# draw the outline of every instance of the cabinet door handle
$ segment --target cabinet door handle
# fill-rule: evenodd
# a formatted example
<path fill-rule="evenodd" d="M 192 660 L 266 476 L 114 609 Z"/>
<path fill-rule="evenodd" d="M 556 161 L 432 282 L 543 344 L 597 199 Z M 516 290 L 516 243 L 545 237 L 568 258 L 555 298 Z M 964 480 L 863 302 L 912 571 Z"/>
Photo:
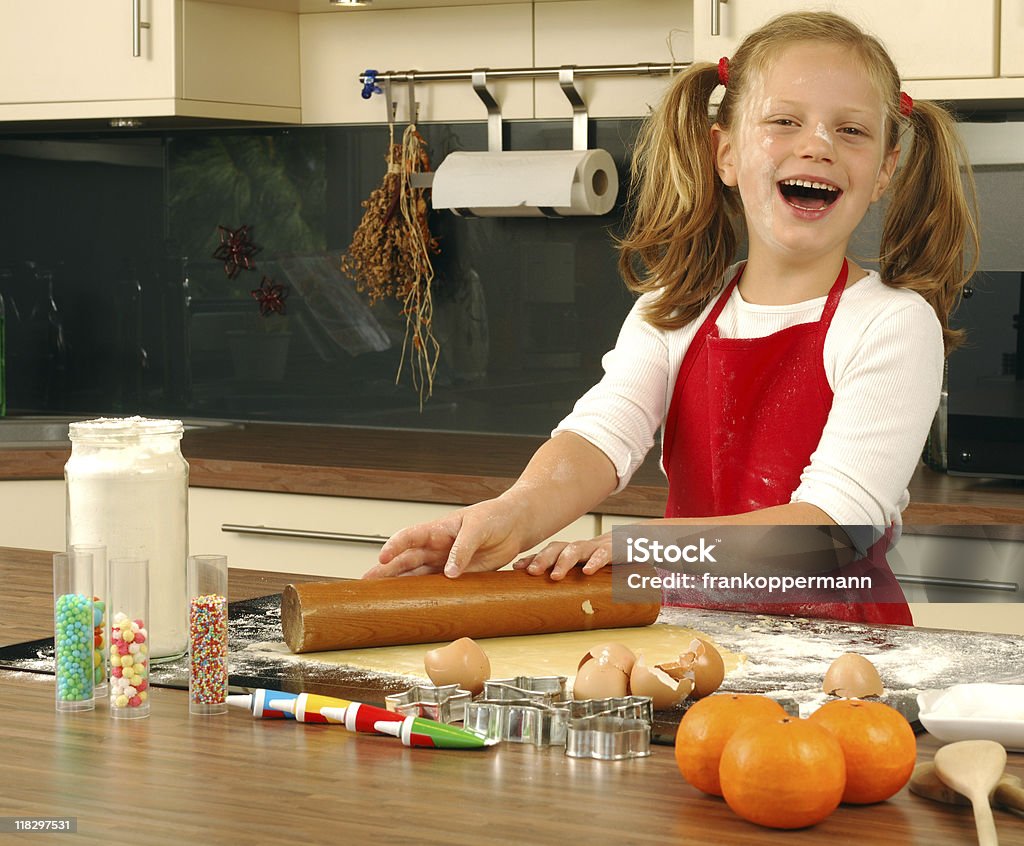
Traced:
<path fill-rule="evenodd" d="M 894 573 L 897 582 L 905 584 L 936 587 L 976 590 L 991 590 L 1017 593 L 1021 588 L 1017 583 L 1009 582 L 1001 582 L 985 580 L 959 579 Z"/>
<path fill-rule="evenodd" d="M 264 526 L 224 523 L 221 527 L 221 531 L 255 535 L 309 539 L 327 540 L 341 542 L 372 544 L 378 546 L 389 540 L 387 536 L 365 534 L 345 533 L 311 530 L 304 530 Z"/>
<path fill-rule="evenodd" d="M 729 2 L 727 0 L 711 0 L 711 36 L 719 36 L 721 33 L 721 4 Z"/>
<path fill-rule="evenodd" d="M 132 0 L 132 20 L 133 42 L 133 57 L 141 57 L 141 29 L 150 29 L 150 23 L 141 20 L 141 0 Z"/>

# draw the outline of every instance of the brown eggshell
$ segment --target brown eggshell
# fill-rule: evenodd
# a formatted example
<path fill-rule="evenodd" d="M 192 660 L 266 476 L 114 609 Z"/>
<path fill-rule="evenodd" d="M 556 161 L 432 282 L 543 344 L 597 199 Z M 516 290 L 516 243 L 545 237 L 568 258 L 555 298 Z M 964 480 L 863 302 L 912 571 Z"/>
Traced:
<path fill-rule="evenodd" d="M 584 662 L 577 672 L 573 687 L 573 698 L 577 700 L 600 699 L 625 696 L 627 692 L 629 679 L 627 674 L 607 660 L 593 658 Z"/>
<path fill-rule="evenodd" d="M 580 660 L 578 668 L 592 658 L 599 660 L 607 655 L 607 662 L 617 667 L 628 675 L 631 671 L 635 661 L 635 656 L 631 649 L 620 643 L 614 642 L 607 642 L 594 647 L 585 655 Z"/>
<path fill-rule="evenodd" d="M 462 689 L 471 691 L 475 695 L 482 693 L 484 681 L 490 678 L 491 671 L 489 659 L 480 646 L 470 638 L 461 638 L 449 644 L 427 652 L 424 657 L 424 664 L 427 675 L 435 685 L 457 684 Z"/>
<path fill-rule="evenodd" d="M 844 653 L 832 663 L 826 672 L 823 682 L 823 690 L 831 695 L 847 698 L 862 698 L 870 696 L 881 696 L 885 691 L 878 671 L 869 660 L 856 653 Z"/>
<path fill-rule="evenodd" d="M 682 702 L 693 690 L 693 680 L 686 678 L 674 678 L 668 673 L 657 667 L 648 667 L 642 654 L 637 657 L 630 678 L 630 691 L 633 696 L 650 696 L 655 710 L 667 710 Z"/>
<path fill-rule="evenodd" d="M 689 666 L 694 684 L 692 695 L 695 699 L 701 698 L 714 692 L 720 687 L 724 679 L 725 672 L 724 661 L 721 655 L 713 645 L 702 639 L 696 638 L 691 642 L 688 652 L 679 659 Z"/>

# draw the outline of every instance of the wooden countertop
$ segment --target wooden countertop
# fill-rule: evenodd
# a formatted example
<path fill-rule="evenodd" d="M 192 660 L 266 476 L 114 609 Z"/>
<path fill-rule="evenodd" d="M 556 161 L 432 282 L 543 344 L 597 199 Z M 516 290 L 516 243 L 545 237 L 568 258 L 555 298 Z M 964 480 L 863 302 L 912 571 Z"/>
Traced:
<path fill-rule="evenodd" d="M 90 842 L 122 840 L 129 824 L 136 840 L 148 843 L 395 843 L 403 841 L 452 844 L 513 843 L 661 844 L 666 843 L 793 844 L 847 843 L 937 846 L 975 842 L 971 810 L 926 801 L 903 790 L 885 804 L 842 808 L 811 829 L 784 833 L 757 827 L 734 816 L 722 801 L 699 793 L 679 776 L 670 747 L 655 746 L 649 758 L 618 762 L 568 759 L 560 750 L 505 744 L 476 753 L 407 749 L 390 738 L 352 735 L 337 727 L 303 726 L 283 721 L 256 721 L 239 709 L 217 717 L 189 717 L 185 690 L 154 689 L 149 719 L 114 724 L 102 703 L 94 712 L 56 714 L 51 675 L 0 671 L 0 706 L 9 715 L 0 742 L 4 789 L 0 798 L 0 817 L 77 817 L 78 837 Z M 0 548 L 0 576 L 7 588 L 7 607 L 0 619 L 0 644 L 52 636 L 50 554 Z M 275 592 L 294 576 L 233 570 L 229 582 L 232 601 Z M 1002 846 L 1024 845 L 1024 820 L 995 811 Z M 925 734 L 919 738 L 919 760 L 930 760 L 939 744 Z M 1007 771 L 1024 776 L 1024 755 L 1011 753 Z M 126 808 L 138 808 L 137 822 L 126 823 Z"/>
<path fill-rule="evenodd" d="M 182 449 L 190 465 L 190 482 L 193 486 L 460 504 L 474 503 L 502 492 L 513 482 L 543 438 L 524 436 L 282 424 L 246 423 L 237 428 L 186 432 Z M 911 482 L 911 504 L 903 516 L 907 525 L 1024 524 L 1024 482 L 947 476 L 921 466 Z M 668 486 L 658 466 L 657 450 L 653 450 L 625 490 L 607 499 L 596 511 L 608 514 L 661 516 Z M 0 449 L 0 479 L 61 479 L 68 449 Z"/>

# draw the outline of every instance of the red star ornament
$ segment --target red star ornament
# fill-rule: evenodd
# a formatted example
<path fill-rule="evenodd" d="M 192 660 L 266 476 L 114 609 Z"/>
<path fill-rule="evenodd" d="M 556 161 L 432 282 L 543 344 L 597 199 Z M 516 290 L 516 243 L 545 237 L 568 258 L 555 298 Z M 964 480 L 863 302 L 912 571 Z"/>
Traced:
<path fill-rule="evenodd" d="M 251 296 L 258 301 L 260 314 L 265 317 L 273 313 L 284 315 L 286 311 L 286 300 L 289 293 L 288 286 L 276 283 L 268 277 L 264 276 L 259 288 L 251 290 Z"/>

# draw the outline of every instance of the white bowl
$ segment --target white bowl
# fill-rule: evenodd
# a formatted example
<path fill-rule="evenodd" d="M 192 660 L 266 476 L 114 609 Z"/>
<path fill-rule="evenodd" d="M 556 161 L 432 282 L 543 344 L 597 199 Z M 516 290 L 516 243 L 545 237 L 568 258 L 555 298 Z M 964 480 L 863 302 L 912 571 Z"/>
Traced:
<path fill-rule="evenodd" d="M 927 731 L 940 740 L 949 742 L 962 740 L 983 739 L 996 741 L 1011 751 L 1024 752 L 1024 685 L 980 683 L 956 685 L 945 689 L 924 691 L 918 695 L 919 719 Z"/>

